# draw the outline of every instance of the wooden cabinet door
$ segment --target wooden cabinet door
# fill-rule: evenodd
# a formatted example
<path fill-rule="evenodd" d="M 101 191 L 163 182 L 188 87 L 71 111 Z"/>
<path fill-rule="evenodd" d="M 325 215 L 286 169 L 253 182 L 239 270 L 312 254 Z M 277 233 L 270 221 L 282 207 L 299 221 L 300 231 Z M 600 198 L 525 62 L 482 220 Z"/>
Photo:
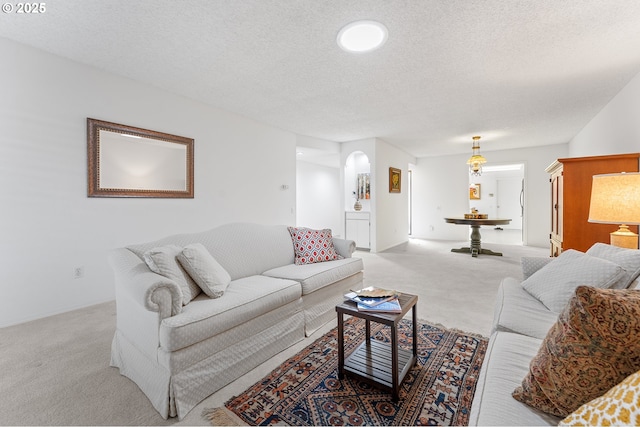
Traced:
<path fill-rule="evenodd" d="M 561 248 L 563 231 L 562 228 L 563 219 L 562 178 L 562 169 L 553 174 L 551 178 L 552 215 L 551 224 L 551 239 L 559 243 Z"/>
<path fill-rule="evenodd" d="M 563 174 L 563 164 L 558 161 L 554 161 L 546 170 L 550 175 L 551 203 L 551 226 L 550 235 L 551 257 L 558 257 L 562 251 L 563 233 L 564 205 L 563 195 L 564 191 Z"/>

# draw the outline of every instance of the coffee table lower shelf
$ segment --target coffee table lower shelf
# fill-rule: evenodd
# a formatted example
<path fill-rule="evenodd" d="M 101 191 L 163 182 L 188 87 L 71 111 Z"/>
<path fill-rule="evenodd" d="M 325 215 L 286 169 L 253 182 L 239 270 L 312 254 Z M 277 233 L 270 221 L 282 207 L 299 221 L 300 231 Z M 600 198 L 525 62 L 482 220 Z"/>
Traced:
<path fill-rule="evenodd" d="M 356 376 L 363 380 L 385 387 L 393 392 L 392 363 L 392 359 L 391 346 L 371 339 L 367 339 L 349 356 L 344 365 L 344 370 L 351 375 Z M 403 349 L 398 349 L 398 384 L 402 383 L 403 379 L 416 362 L 416 359 L 411 352 Z"/>

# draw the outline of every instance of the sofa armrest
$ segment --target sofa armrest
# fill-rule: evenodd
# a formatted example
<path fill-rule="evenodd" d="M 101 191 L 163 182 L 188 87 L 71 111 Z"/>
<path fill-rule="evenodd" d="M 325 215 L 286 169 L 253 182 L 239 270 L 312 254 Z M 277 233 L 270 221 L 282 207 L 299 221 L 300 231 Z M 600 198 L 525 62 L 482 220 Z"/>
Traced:
<path fill-rule="evenodd" d="M 333 237 L 332 240 L 337 253 L 345 258 L 351 258 L 352 255 L 356 248 L 356 241 L 339 238 Z"/>
<path fill-rule="evenodd" d="M 523 275 L 523 280 L 525 280 L 540 269 L 545 266 L 550 262 L 555 259 L 551 257 L 522 257 L 521 262 L 522 271 Z"/>
<path fill-rule="evenodd" d="M 182 311 L 182 292 L 178 284 L 167 278 L 151 271 L 139 257 L 129 250 L 124 248 L 118 248 L 109 253 L 109 262 L 114 272 L 116 293 L 116 300 L 126 297 L 134 301 L 145 310 L 159 313 L 160 320 L 178 314 Z"/>

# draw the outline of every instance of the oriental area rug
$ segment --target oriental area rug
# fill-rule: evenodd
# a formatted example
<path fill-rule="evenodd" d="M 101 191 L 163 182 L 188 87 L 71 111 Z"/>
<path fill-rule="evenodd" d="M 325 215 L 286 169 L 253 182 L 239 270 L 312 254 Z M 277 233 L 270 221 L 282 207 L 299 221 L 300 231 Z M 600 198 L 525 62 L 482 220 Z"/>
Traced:
<path fill-rule="evenodd" d="M 347 376 L 342 380 L 338 379 L 337 328 L 332 329 L 240 395 L 225 403 L 225 408 L 206 410 L 203 414 L 214 425 L 234 425 L 243 424 L 255 426 L 270 425 L 310 426 L 361 425 L 468 425 L 470 408 L 488 340 L 483 337 L 449 329 L 421 321 L 418 326 L 418 362 L 403 380 L 399 402 L 393 402 L 391 393 L 365 382 Z M 365 339 L 365 320 L 351 317 L 345 323 L 345 358 Z M 410 320 L 402 320 L 398 330 L 398 341 L 401 347 L 411 350 L 412 330 Z M 390 342 L 390 328 L 372 322 L 372 338 L 382 342 Z"/>

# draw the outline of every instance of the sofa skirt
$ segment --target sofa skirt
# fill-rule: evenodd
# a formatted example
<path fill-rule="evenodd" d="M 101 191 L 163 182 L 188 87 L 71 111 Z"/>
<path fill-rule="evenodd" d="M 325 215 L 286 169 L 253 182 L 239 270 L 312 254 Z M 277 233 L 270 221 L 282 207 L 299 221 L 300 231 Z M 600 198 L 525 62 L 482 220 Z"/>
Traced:
<path fill-rule="evenodd" d="M 121 331 L 116 330 L 112 343 L 111 352 L 111 359 L 110 366 L 119 368 L 120 374 L 132 380 L 147 397 L 152 405 L 165 420 L 169 415 L 169 395 L 170 373 L 158 364 L 157 361 L 150 358 L 142 352 L 133 344 L 127 339 Z"/>
<path fill-rule="evenodd" d="M 337 319 L 335 307 L 344 301 L 344 294 L 348 293 L 351 289 L 358 289 L 362 288 L 363 274 L 360 270 L 360 272 L 317 290 L 311 293 L 303 295 L 303 307 L 305 319 L 305 333 L 308 337 L 321 327 L 330 321 Z"/>
<path fill-rule="evenodd" d="M 151 360 L 141 352 L 118 331 L 114 337 L 112 349 L 111 365 L 120 369 L 120 373 L 134 381 L 146 395 L 154 407 L 164 419 L 177 416 L 181 420 L 200 402 L 215 392 L 290 346 L 304 339 L 304 316 L 300 299 L 277 309 L 291 314 L 275 324 L 272 311 L 234 328 L 225 335 L 237 337 L 231 342 L 219 342 L 219 350 L 185 368 L 172 373 L 162 365 L 174 366 L 170 361 L 172 354 L 158 350 L 158 360 Z M 194 355 L 201 352 L 194 348 Z"/>

